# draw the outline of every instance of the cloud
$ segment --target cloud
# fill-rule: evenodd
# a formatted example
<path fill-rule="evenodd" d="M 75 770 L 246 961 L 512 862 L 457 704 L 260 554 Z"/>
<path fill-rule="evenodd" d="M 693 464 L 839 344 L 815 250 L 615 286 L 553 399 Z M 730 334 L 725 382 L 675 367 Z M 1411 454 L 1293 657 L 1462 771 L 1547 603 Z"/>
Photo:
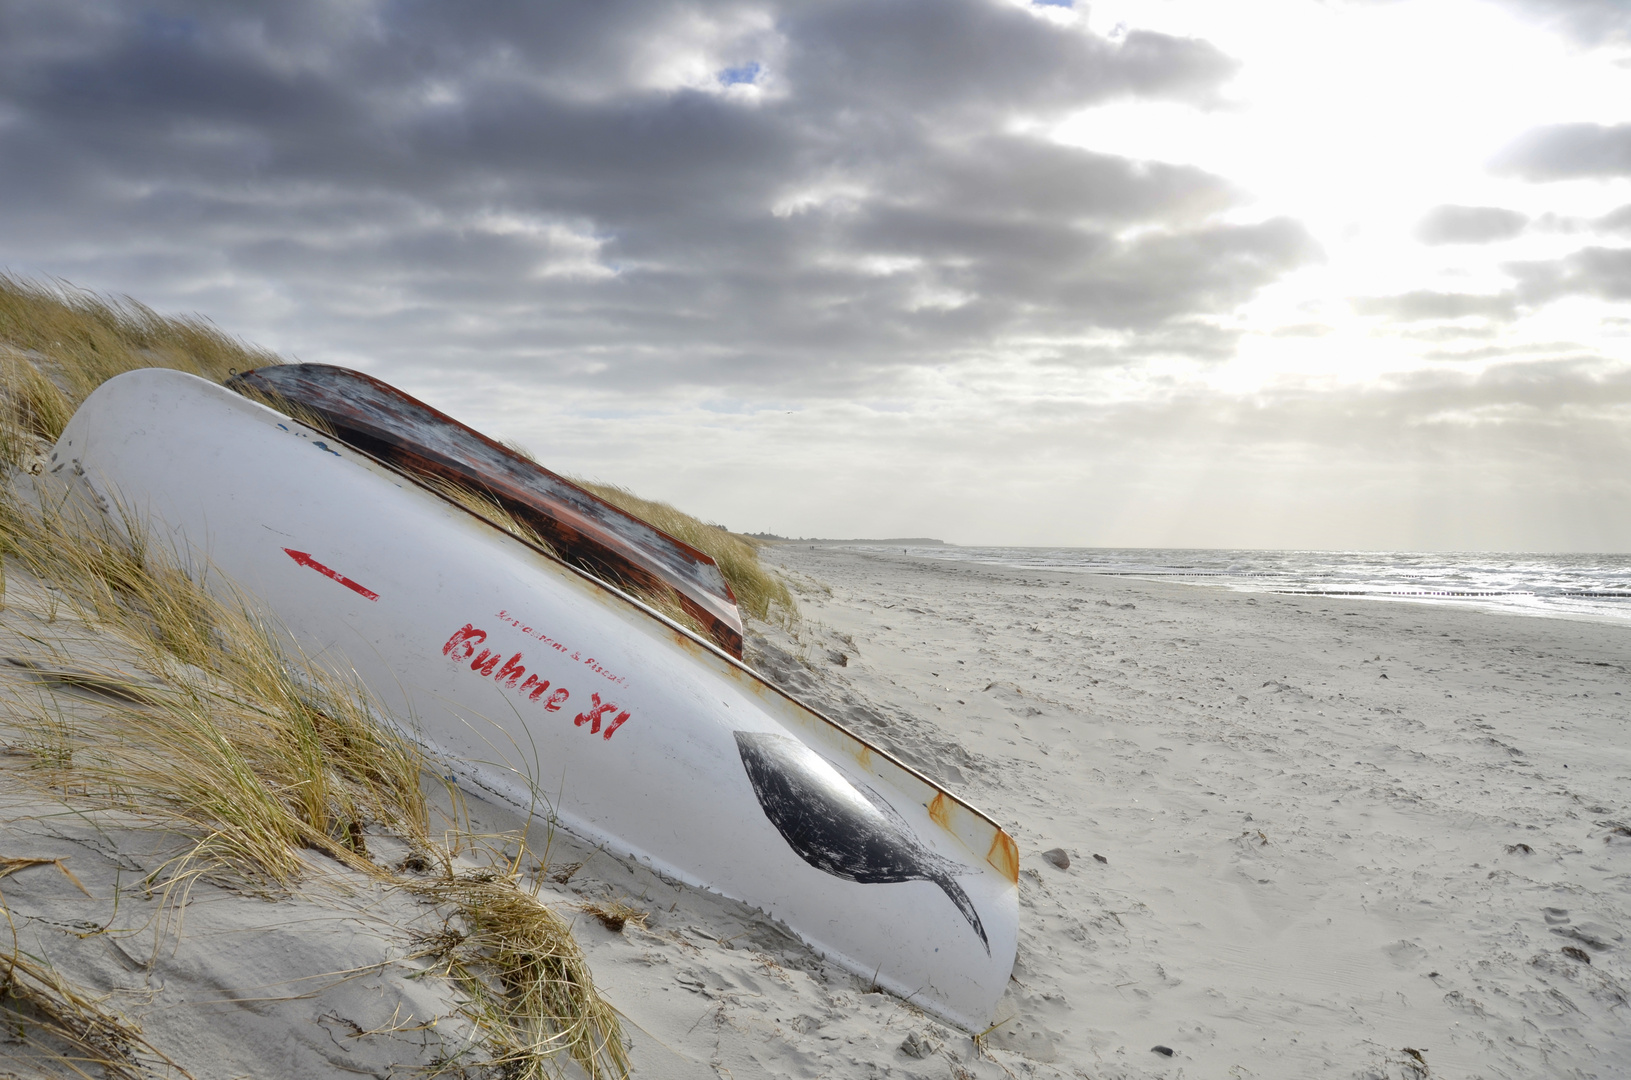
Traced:
<path fill-rule="evenodd" d="M 1144 162 L 1010 134 L 993 134 L 927 145 L 919 155 L 900 163 L 915 170 L 912 174 L 897 171 L 887 178 L 891 201 L 901 205 L 936 205 L 961 208 L 990 217 L 1006 217 L 1045 222 L 1122 224 L 1150 220 L 1195 221 L 1245 202 L 1244 195 L 1222 178 L 1194 167 Z"/>
<path fill-rule="evenodd" d="M 1631 176 L 1631 124 L 1605 125 L 1590 123 L 1568 123 L 1537 127 L 1521 136 L 1495 156 L 1490 165 L 1493 171 L 1531 181 L 1552 181 L 1572 179 Z"/>
<path fill-rule="evenodd" d="M 1441 205 L 1430 209 L 1418 223 L 1415 230 L 1416 238 L 1426 244 L 1449 244 L 1484 243 L 1512 238 L 1522 232 L 1530 220 L 1523 213 L 1503 208 L 1478 206 Z"/>
<path fill-rule="evenodd" d="M 1578 507 L 1601 508 L 1622 470 L 1568 467 L 1566 447 L 1623 449 L 1623 421 L 1590 410 L 1624 408 L 1625 382 L 1581 345 L 1512 353 L 1524 306 L 1572 295 L 1615 298 L 1629 286 L 1611 245 L 1511 267 L 1512 292 L 1473 293 L 1467 284 L 1357 299 L 1354 310 L 1377 320 L 1367 341 L 1324 324 L 1320 282 L 1352 276 L 1298 273 L 1328 257 L 1308 228 L 1211 170 L 1052 142 L 1056 121 L 1118 102 L 1159 101 L 1205 126 L 1238 66 L 1207 41 L 1141 31 L 1101 36 L 1072 14 L 1000 0 L 656 0 L 640 5 L 494 0 L 475 5 L 374 0 L 293 0 L 283 5 L 12 0 L 0 19 L 0 266 L 131 293 L 164 309 L 194 310 L 289 355 L 367 368 L 471 421 L 529 442 L 553 464 L 625 481 L 737 526 L 807 533 L 921 533 L 1013 542 L 1545 545 L 1547 470 L 1579 488 Z M 1604 168 L 1619 128 L 1533 132 L 1513 167 L 1527 176 Z M 1511 210 L 1452 204 L 1420 223 L 1426 243 L 1485 243 L 1526 227 Z M 1329 389 L 1353 344 L 1445 370 Z M 1327 366 L 1317 386 L 1235 359 L 1249 327 L 1251 348 Z M 1469 476 L 1506 518 L 1457 516 Z M 1422 349 L 1466 349 L 1467 365 L 1428 365 Z"/>
<path fill-rule="evenodd" d="M 1611 248 L 1594 246 L 1580 249 L 1558 260 L 1529 261 L 1509 264 L 1504 268 L 1517 279 L 1519 293 L 1525 303 L 1544 303 L 1570 296 L 1586 296 L 1608 301 L 1631 301 L 1631 248 Z"/>
<path fill-rule="evenodd" d="M 1396 322 L 1411 322 L 1431 320 L 1451 320 L 1472 317 L 1483 317 L 1498 320 L 1510 320 L 1516 316 L 1516 300 L 1512 294 L 1476 294 L 1415 291 L 1396 295 L 1356 298 L 1352 302 L 1355 311 L 1361 315 L 1381 317 Z"/>
<path fill-rule="evenodd" d="M 1610 232 L 1631 232 L 1631 204 L 1617 208 L 1617 209 L 1597 219 L 1593 224 L 1599 231 Z"/>
<path fill-rule="evenodd" d="M 1503 0 L 1505 6 L 1547 29 L 1562 35 L 1575 44 L 1587 48 L 1622 45 L 1631 41 L 1631 9 L 1621 0 Z"/>
<path fill-rule="evenodd" d="M 989 380 L 977 400 L 922 393 L 909 411 L 830 401 L 793 414 L 768 411 L 695 421 L 678 415 L 631 426 L 614 420 L 550 416 L 535 444 L 558 449 L 566 466 L 590 468 L 656 490 L 729 525 L 797 535 L 934 535 L 960 543 L 1253 547 L 1400 550 L 1620 551 L 1631 532 L 1631 481 L 1623 467 L 1631 370 L 1566 343 L 1554 350 L 1469 368 L 1441 367 L 1396 375 L 1336 396 L 1318 381 L 1287 380 L 1237 395 L 1180 383 L 1161 395 L 1121 401 L 1091 400 L 1069 373 L 1047 372 L 1047 394 L 1028 381 Z M 734 448 L 745 442 L 760 449 L 759 467 L 782 479 L 772 487 L 733 482 L 749 470 Z M 943 377 L 952 382 L 979 375 L 974 364 L 952 366 Z M 662 452 L 679 440 L 688 447 L 684 462 Z"/>
<path fill-rule="evenodd" d="M 10 265 L 132 291 L 159 305 L 202 307 L 224 322 L 299 355 L 399 372 L 450 372 L 477 363 L 560 385 L 742 387 L 761 393 L 853 394 L 952 355 L 997 355 L 1014 342 L 1095 361 L 1128 352 L 1081 346 L 1096 335 L 1146 332 L 1158 352 L 1178 325 L 1216 356 L 1229 335 L 1202 327 L 1320 252 L 1295 221 L 1223 222 L 1245 197 L 1206 170 L 1063 147 L 1036 133 L 1040 122 L 1111 101 L 1145 97 L 1210 107 L 1237 64 L 1207 42 L 1138 30 L 1111 39 L 998 0 L 660 2 L 640 7 L 503 0 L 470 7 L 306 0 L 263 10 L 178 0 L 154 16 L 111 1 L 7 4 L 0 21 L 0 253 Z"/>
<path fill-rule="evenodd" d="M 1234 74 L 1237 64 L 1205 41 L 1135 30 L 1118 41 L 1041 19 L 1011 5 L 970 0 L 905 0 L 884 4 L 853 1 L 791 11 L 785 23 L 791 42 L 789 80 L 818 89 L 821 96 L 851 99 L 859 95 L 895 108 L 926 109 L 932 114 L 1006 113 L 1016 109 L 1062 112 L 1082 104 L 1133 95 L 1205 102 L 1212 100 L 1219 85 Z"/>

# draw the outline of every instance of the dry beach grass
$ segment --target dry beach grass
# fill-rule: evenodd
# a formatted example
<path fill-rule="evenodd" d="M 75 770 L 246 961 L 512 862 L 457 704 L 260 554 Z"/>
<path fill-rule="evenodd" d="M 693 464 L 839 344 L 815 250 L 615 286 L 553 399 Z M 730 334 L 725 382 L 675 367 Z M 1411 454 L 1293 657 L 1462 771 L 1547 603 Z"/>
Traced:
<path fill-rule="evenodd" d="M 123 372 L 144 367 L 169 367 L 220 382 L 232 372 L 280 361 L 275 355 L 237 340 L 199 316 L 164 316 L 129 298 L 109 299 L 61 283 L 43 284 L 0 273 L 0 343 L 23 355 L 8 358 L 4 382 L 12 421 L 43 438 L 54 439 L 79 403 L 104 381 Z"/>
<path fill-rule="evenodd" d="M 462 987 L 486 1052 L 480 1063 L 519 1076 L 545 1075 L 556 1052 L 567 1051 L 592 1076 L 624 1076 L 627 1066 L 616 1016 L 598 995 L 566 922 L 529 892 L 509 864 L 489 858 L 487 867 L 459 855 L 495 841 L 452 829 L 435 835 L 422 786 L 425 764 L 417 749 L 380 720 L 363 689 L 306 660 L 246 604 L 221 600 L 151 552 L 131 547 L 124 532 L 29 508 L 16 498 L 4 505 L 4 548 L 13 578 L 45 584 L 51 606 L 22 640 L 7 641 L 10 663 L 28 677 L 4 696 L 8 752 L 27 761 L 26 777 L 78 814 L 114 809 L 149 820 L 190 839 L 175 855 L 147 871 L 139 887 L 173 897 L 177 920 L 196 879 L 234 882 L 268 896 L 311 886 L 307 853 L 314 850 L 357 873 L 435 901 L 457 927 L 437 948 L 447 975 Z M 90 998 L 58 978 L 14 979 L 31 993 L 6 997 L 23 1038 L 44 1017 L 81 1014 Z M 432 875 L 410 874 L 372 857 L 366 836 L 382 832 L 406 842 Z M 41 688 L 54 684 L 93 692 L 97 707 L 71 709 Z M 86 1023 L 76 1046 L 88 1055 L 113 1022 Z M 14 951 L 10 965 L 27 974 L 31 959 Z M 65 1023 L 47 1028 L 61 1042 Z"/>
<path fill-rule="evenodd" d="M 618 485 L 572 477 L 573 482 L 603 499 L 712 557 L 730 584 L 744 616 L 764 621 L 781 621 L 797 619 L 797 607 L 792 595 L 781 578 L 761 565 L 758 555 L 759 542 L 696 518 L 666 503 L 644 498 Z"/>
<path fill-rule="evenodd" d="M 217 578 L 206 587 L 183 572 L 170 554 L 147 547 L 141 523 L 40 497 L 28 475 L 75 407 L 101 380 L 130 368 L 163 364 L 214 378 L 276 358 L 240 345 L 202 321 L 161 317 L 141 306 L 0 278 L 0 338 L 15 347 L 0 360 L 0 450 L 10 478 L 0 491 L 0 539 L 19 620 L 5 632 L 10 671 L 0 703 L 5 753 L 23 765 L 5 774 L 76 816 L 115 811 L 187 840 L 133 885 L 164 897 L 177 941 L 189 894 L 202 880 L 273 898 L 325 887 L 311 872 L 314 851 L 358 877 L 415 893 L 444 913 L 444 932 L 418 949 L 456 989 L 479 1045 L 439 1067 L 520 1077 L 550 1075 L 564 1052 L 591 1078 L 626 1076 L 628 1063 L 617 1016 L 599 995 L 568 924 L 516 872 L 526 853 L 524 837 L 477 837 L 454 820 L 435 830 L 425 794 L 428 762 L 377 711 L 365 688 L 305 659 L 282 632 Z M 102 995 L 80 989 L 17 942 L 0 968 L 0 1007 L 13 1043 L 29 1047 L 34 1066 L 73 1075 L 187 1074 Z M 369 838 L 383 835 L 414 853 L 396 867 L 374 856 Z"/>

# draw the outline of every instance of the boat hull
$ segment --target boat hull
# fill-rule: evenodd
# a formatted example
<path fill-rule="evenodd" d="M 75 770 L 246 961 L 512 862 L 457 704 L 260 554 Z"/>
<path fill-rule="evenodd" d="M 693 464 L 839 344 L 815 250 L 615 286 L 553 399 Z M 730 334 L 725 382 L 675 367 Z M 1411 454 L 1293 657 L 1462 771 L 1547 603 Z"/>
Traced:
<path fill-rule="evenodd" d="M 284 364 L 244 372 L 228 382 L 229 389 L 249 391 L 274 407 L 309 410 L 346 442 L 398 470 L 417 477 L 437 477 L 482 493 L 543 537 L 560 556 L 609 582 L 646 590 L 671 589 L 676 600 L 723 649 L 741 659 L 744 630 L 732 590 L 712 558 L 382 381 L 352 370 L 322 364 Z"/>
<path fill-rule="evenodd" d="M 458 780 L 672 877 L 761 908 L 825 956 L 959 1026 L 976 1031 L 989 1021 L 1011 973 L 1017 938 L 1017 858 L 1012 840 L 989 819 L 923 777 L 783 694 L 735 659 L 619 592 L 511 536 L 346 445 L 204 380 L 164 369 L 119 375 L 90 396 L 65 429 L 46 473 L 149 528 L 197 573 L 209 568 L 263 603 L 307 655 L 338 670 L 356 672 L 390 714 L 449 766 Z"/>

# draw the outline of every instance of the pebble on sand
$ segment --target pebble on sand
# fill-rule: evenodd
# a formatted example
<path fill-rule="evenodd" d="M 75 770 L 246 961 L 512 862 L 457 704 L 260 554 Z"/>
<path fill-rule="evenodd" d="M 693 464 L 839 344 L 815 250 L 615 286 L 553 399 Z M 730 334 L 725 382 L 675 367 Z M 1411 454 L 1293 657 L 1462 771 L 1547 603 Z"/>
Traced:
<path fill-rule="evenodd" d="M 930 1038 L 913 1031 L 908 1034 L 900 1045 L 899 1050 L 908 1057 L 921 1060 L 930 1056 L 938 1049 L 938 1044 Z"/>
<path fill-rule="evenodd" d="M 1070 859 L 1068 853 L 1062 848 L 1056 847 L 1041 853 L 1041 858 L 1062 871 L 1070 867 Z"/>

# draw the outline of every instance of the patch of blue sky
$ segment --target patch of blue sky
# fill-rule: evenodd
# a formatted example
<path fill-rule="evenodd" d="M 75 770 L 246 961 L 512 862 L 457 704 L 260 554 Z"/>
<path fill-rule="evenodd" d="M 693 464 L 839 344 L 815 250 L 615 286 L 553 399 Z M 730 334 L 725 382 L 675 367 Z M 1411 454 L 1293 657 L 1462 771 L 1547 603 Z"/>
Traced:
<path fill-rule="evenodd" d="M 1066 8 L 1073 8 L 1074 4 L 1074 0 L 1032 0 L 1033 6 L 1050 6 Z"/>
<path fill-rule="evenodd" d="M 719 82 L 725 86 L 741 84 L 754 84 L 762 71 L 761 65 L 756 60 L 743 65 L 726 68 L 720 71 L 718 75 Z"/>

